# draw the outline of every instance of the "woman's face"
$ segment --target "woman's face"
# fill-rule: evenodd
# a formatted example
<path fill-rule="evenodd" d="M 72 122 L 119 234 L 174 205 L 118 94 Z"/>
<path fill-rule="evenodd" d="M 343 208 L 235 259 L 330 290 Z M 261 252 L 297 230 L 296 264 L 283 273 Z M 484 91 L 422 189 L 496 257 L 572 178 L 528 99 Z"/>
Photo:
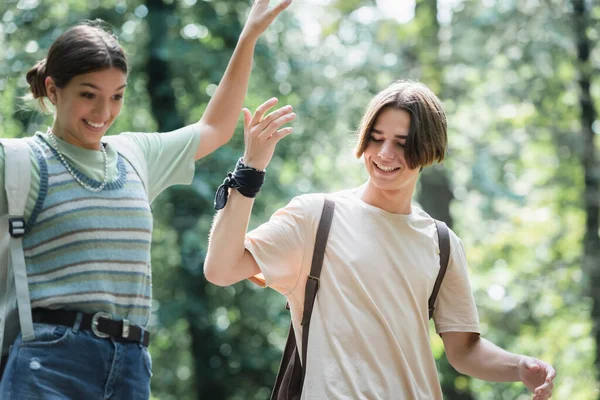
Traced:
<path fill-rule="evenodd" d="M 56 107 L 56 117 L 53 129 L 54 134 L 69 143 L 81 147 L 96 150 L 100 148 L 100 141 L 121 111 L 126 85 L 127 75 L 118 68 L 109 68 L 103 70 L 75 76 L 64 88 L 57 88 L 52 78 L 46 78 L 46 85 L 48 96 Z"/>

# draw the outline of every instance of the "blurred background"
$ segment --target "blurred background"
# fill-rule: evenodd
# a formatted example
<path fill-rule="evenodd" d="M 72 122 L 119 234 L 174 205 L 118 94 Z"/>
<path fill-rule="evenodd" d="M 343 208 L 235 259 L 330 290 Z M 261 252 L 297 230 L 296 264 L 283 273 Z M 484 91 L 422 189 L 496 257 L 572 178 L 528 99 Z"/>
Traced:
<path fill-rule="evenodd" d="M 553 399 L 600 400 L 599 380 L 600 360 L 600 162 L 598 158 L 600 90 L 600 3 L 587 0 L 296 0 L 259 41 L 246 106 L 252 109 L 273 95 L 296 107 L 295 133 L 281 143 L 269 168 L 267 182 L 256 203 L 251 224 L 256 227 L 295 195 L 308 192 L 329 192 L 361 184 L 367 178 L 360 161 L 352 156 L 354 134 L 365 106 L 373 95 L 396 79 L 420 80 L 434 90 L 444 102 L 449 118 L 449 153 L 445 164 L 423 171 L 416 200 L 433 216 L 447 221 L 464 241 L 484 336 L 510 351 L 528 354 L 553 363 L 558 372 Z M 154 364 L 153 399 L 268 399 L 290 320 L 283 296 L 245 282 L 223 289 L 207 283 L 202 273 L 215 189 L 243 151 L 241 118 L 236 135 L 228 145 L 197 163 L 194 184 L 168 189 L 153 205 L 155 220 L 153 247 L 154 294 L 151 350 Z M 167 131 L 198 120 L 223 73 L 249 10 L 249 0 L 3 0 L 0 5 L 0 135 L 6 137 L 28 136 L 52 123 L 52 115 L 39 112 L 33 103 L 22 100 L 28 92 L 25 74 L 61 32 L 80 20 L 101 18 L 113 27 L 127 53 L 132 67 L 124 110 L 110 131 Z M 446 400 L 530 399 L 521 384 L 494 384 L 468 378 L 455 372 L 444 357 L 441 339 L 432 332 L 432 344 Z"/>

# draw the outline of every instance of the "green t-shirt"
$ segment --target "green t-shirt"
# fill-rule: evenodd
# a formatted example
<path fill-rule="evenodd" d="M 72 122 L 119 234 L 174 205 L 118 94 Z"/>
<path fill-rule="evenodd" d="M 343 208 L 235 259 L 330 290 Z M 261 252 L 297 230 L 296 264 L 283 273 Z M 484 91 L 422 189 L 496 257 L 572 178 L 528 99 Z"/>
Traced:
<path fill-rule="evenodd" d="M 195 170 L 194 166 L 195 156 L 200 140 L 200 130 L 198 124 L 192 124 L 178 130 L 166 133 L 120 133 L 131 140 L 143 150 L 148 166 L 148 190 L 150 194 L 149 198 L 153 198 L 171 185 L 191 183 Z M 104 157 L 100 151 L 81 148 L 70 144 L 57 138 L 58 149 L 70 165 L 91 179 L 102 182 L 104 178 Z M 32 164 L 31 183 L 25 211 L 25 219 L 28 220 L 33 210 L 38 197 L 40 182 L 40 170 L 34 153 L 32 149 L 29 156 Z M 4 189 L 5 173 L 4 147 L 0 145 L 0 215 L 4 215 L 8 212 L 6 193 Z M 117 156 L 116 150 L 108 144 L 106 148 L 108 159 L 108 182 L 118 179 Z M 38 132 L 40 136 L 50 143 L 46 134 Z"/>

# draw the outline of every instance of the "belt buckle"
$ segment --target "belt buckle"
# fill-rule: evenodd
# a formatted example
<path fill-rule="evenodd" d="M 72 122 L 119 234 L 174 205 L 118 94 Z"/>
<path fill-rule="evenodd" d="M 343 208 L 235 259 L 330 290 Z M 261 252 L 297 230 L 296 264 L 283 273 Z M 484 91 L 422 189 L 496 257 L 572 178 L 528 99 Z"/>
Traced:
<path fill-rule="evenodd" d="M 98 312 L 93 315 L 92 320 L 91 329 L 92 331 L 97 337 L 102 338 L 106 338 L 110 337 L 110 335 L 105 333 L 98 330 L 98 322 L 99 318 L 103 318 L 111 320 L 112 316 L 109 314 L 105 312 Z"/>
<path fill-rule="evenodd" d="M 125 318 L 122 322 L 122 337 L 126 339 L 129 337 L 130 329 L 130 322 L 126 319 Z"/>

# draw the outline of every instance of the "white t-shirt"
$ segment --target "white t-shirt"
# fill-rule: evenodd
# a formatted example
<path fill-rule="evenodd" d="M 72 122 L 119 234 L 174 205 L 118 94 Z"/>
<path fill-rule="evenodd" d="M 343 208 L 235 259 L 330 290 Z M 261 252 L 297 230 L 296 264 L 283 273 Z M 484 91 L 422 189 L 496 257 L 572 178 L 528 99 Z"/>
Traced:
<path fill-rule="evenodd" d="M 311 320 L 305 382 L 301 399 L 407 399 L 443 399 L 430 343 L 427 304 L 439 270 L 439 247 L 434 219 L 414 205 L 410 215 L 393 214 L 367 204 L 359 198 L 358 190 L 347 190 L 327 196 L 337 203 L 325 254 L 318 292 Z M 297 343 L 301 346 L 301 319 L 303 310 L 305 284 L 310 270 L 316 232 L 324 201 L 323 193 L 296 197 L 285 207 L 275 213 L 269 221 L 247 234 L 246 247 L 253 255 L 265 277 L 267 285 L 285 295 L 289 301 Z M 451 251 L 449 265 L 437 299 L 434 320 L 437 333 L 454 331 L 479 333 L 479 321 L 468 277 L 464 249 L 459 238 L 450 231 Z"/>

